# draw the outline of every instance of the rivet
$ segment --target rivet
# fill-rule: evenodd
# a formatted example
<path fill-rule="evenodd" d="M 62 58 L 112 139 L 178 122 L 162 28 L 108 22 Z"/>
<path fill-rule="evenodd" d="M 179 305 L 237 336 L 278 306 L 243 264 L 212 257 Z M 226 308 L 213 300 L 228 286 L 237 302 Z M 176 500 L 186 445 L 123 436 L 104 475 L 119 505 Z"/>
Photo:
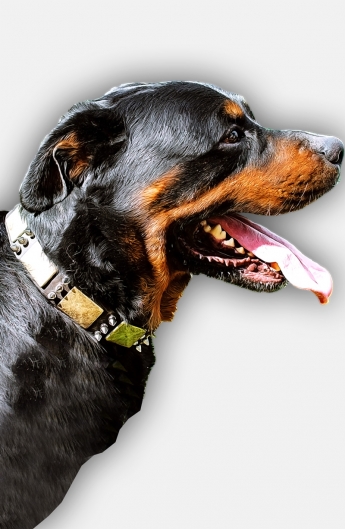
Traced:
<path fill-rule="evenodd" d="M 101 323 L 100 330 L 103 334 L 107 334 L 108 330 L 108 325 L 104 323 L 102 325 Z"/>
<path fill-rule="evenodd" d="M 66 276 L 65 276 L 62 281 L 63 285 L 68 285 L 70 283 L 70 279 Z"/>
<path fill-rule="evenodd" d="M 23 245 L 25 248 L 29 243 L 29 242 L 27 238 L 23 237 L 20 237 L 16 240 L 18 240 L 19 244 Z"/>
<path fill-rule="evenodd" d="M 94 334 L 94 338 L 95 337 L 97 341 L 101 341 L 102 337 L 102 333 L 100 331 L 96 331 Z"/>
<path fill-rule="evenodd" d="M 16 253 L 16 254 L 20 254 L 21 252 L 21 248 L 17 245 L 11 245 L 10 247 L 12 251 Z"/>
<path fill-rule="evenodd" d="M 56 286 L 55 291 L 57 293 L 61 293 L 63 290 L 63 285 L 64 284 L 60 283 Z"/>
<path fill-rule="evenodd" d="M 56 296 L 55 292 L 51 291 L 52 292 L 49 292 L 47 296 L 48 298 L 48 299 L 52 300 L 56 298 Z"/>
<path fill-rule="evenodd" d="M 35 237 L 33 232 L 29 229 L 27 229 L 23 232 L 31 238 L 34 238 Z"/>
<path fill-rule="evenodd" d="M 111 326 L 115 326 L 116 324 L 116 319 L 114 315 L 110 315 L 108 319 L 108 321 Z"/>

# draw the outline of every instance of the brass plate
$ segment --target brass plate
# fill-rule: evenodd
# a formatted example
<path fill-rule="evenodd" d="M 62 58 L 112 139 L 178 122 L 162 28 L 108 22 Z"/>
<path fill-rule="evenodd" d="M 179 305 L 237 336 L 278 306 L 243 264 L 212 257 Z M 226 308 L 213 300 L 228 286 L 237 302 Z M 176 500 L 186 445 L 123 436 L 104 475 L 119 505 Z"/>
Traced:
<path fill-rule="evenodd" d="M 61 310 L 75 321 L 82 327 L 86 329 L 96 321 L 103 312 L 103 309 L 100 307 L 84 294 L 77 288 L 73 287 L 63 299 L 57 305 Z"/>
<path fill-rule="evenodd" d="M 113 342 L 128 348 L 132 346 L 139 339 L 145 335 L 146 331 L 143 329 L 129 324 L 125 322 L 122 322 L 105 337 L 107 341 Z"/>

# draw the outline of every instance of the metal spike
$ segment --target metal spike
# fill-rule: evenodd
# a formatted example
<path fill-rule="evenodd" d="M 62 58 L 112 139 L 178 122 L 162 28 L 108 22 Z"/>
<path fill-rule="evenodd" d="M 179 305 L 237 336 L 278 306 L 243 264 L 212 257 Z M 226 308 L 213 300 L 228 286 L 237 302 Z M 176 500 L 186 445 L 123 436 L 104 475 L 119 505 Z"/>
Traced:
<path fill-rule="evenodd" d="M 114 315 L 110 315 L 108 319 L 109 324 L 114 327 L 116 325 L 117 321 Z"/>
<path fill-rule="evenodd" d="M 102 333 L 100 331 L 96 331 L 94 334 L 94 338 L 95 337 L 97 341 L 101 341 L 102 337 Z"/>
<path fill-rule="evenodd" d="M 102 334 L 107 334 L 108 330 L 108 325 L 104 323 L 100 326 L 100 332 L 101 330 Z"/>
<path fill-rule="evenodd" d="M 48 299 L 52 300 L 56 298 L 56 293 L 52 291 L 50 292 L 49 292 L 47 296 L 48 298 Z"/>
<path fill-rule="evenodd" d="M 136 350 L 139 352 L 141 352 L 141 345 L 137 345 L 139 346 L 136 346 Z"/>

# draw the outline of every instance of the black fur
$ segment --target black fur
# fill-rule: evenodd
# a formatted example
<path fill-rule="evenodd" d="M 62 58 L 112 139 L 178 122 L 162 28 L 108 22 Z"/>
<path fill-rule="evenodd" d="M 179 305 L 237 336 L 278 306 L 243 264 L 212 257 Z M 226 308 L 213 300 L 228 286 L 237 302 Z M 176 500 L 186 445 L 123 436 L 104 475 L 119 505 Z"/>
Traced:
<path fill-rule="evenodd" d="M 102 98 L 77 105 L 68 112 L 43 142 L 23 182 L 20 193 L 23 215 L 49 257 L 86 295 L 100 300 L 117 311 L 121 318 L 141 327 L 150 328 L 150 314 L 145 300 L 155 296 L 155 286 L 160 280 L 148 255 L 150 241 L 145 234 L 145 225 L 152 216 L 166 213 L 200 198 L 206 192 L 249 166 L 262 168 L 274 159 L 276 143 L 282 136 L 320 156 L 320 166 L 339 163 L 342 156 L 340 142 L 297 132 L 270 131 L 258 125 L 248 106 L 241 97 L 227 93 L 208 85 L 175 82 L 149 85 L 142 84 L 125 85 L 109 92 Z M 31 529 L 48 515 L 62 500 L 81 465 L 93 455 L 102 451 L 115 442 L 119 430 L 126 420 L 140 409 L 147 377 L 154 362 L 152 343 L 140 352 L 115 345 L 101 346 L 85 331 L 47 301 L 10 249 L 2 212 L 0 222 L 0 345 L 1 349 L 0 384 L 1 463 L 0 478 L 0 526 L 5 529 Z M 243 197 L 242 205 L 230 195 L 203 210 L 173 221 L 168 226 L 165 240 L 169 271 L 173 269 L 182 274 L 181 289 L 188 281 L 190 273 L 203 273 L 242 284 L 237 270 L 225 278 L 220 267 L 202 265 L 184 253 L 178 242 L 179 233 L 205 218 L 240 210 L 266 214 Z M 301 207 L 332 187 L 338 178 L 338 171 L 329 167 L 329 177 L 321 189 L 314 187 L 308 196 L 291 196 L 285 210 Z M 177 174 L 166 188 L 162 187 L 147 211 L 142 211 L 141 198 L 146 189 L 175 169 Z M 224 102 L 231 99 L 243 110 L 243 117 L 233 118 L 224 112 Z M 239 141 L 227 143 L 226 139 L 233 130 L 238 131 Z"/>

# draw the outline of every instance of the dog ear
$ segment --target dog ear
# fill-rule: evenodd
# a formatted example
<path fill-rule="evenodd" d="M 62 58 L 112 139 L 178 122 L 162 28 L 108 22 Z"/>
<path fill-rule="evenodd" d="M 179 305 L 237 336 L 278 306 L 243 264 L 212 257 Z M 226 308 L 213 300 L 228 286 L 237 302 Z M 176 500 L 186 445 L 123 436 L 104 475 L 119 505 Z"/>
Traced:
<path fill-rule="evenodd" d="M 31 212 L 40 212 L 50 208 L 55 204 L 62 201 L 71 191 L 75 185 L 79 186 L 83 179 L 83 175 L 89 164 L 87 153 L 83 149 L 74 133 L 70 133 L 63 138 L 53 144 L 49 140 L 42 145 L 35 158 L 31 164 L 22 184 L 20 190 L 20 196 L 21 202 L 24 208 Z"/>
<path fill-rule="evenodd" d="M 127 138 L 123 120 L 110 109 L 89 102 L 79 104 L 72 108 L 52 132 L 44 141 L 29 168 L 20 189 L 20 200 L 24 208 L 30 212 L 38 213 L 48 209 L 62 201 L 70 194 L 74 187 L 81 187 L 90 169 L 94 169 L 95 164 L 104 163 L 107 158 L 112 159 L 118 152 Z"/>

